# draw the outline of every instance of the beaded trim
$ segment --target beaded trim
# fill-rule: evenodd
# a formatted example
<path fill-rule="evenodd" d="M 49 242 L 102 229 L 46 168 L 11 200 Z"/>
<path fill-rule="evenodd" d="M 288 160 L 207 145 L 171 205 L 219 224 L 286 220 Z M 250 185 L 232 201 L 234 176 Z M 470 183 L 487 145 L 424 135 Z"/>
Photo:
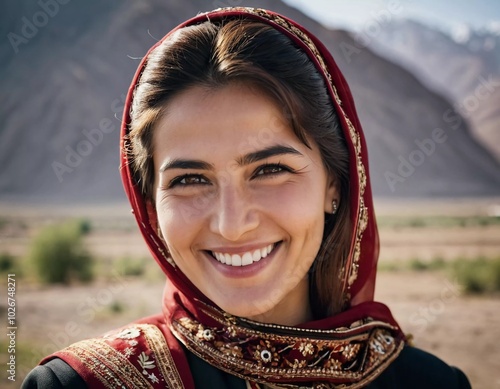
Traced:
<path fill-rule="evenodd" d="M 373 380 L 398 356 L 404 345 L 402 341 L 393 335 L 397 329 L 385 323 L 368 318 L 357 322 L 350 326 L 324 331 L 299 329 L 295 327 L 276 326 L 279 333 L 269 333 L 259 327 L 269 327 L 249 320 L 243 320 L 212 309 L 210 316 L 222 324 L 219 328 L 206 326 L 192 318 L 184 317 L 173 321 L 171 329 L 177 338 L 192 352 L 216 367 L 241 378 L 262 383 L 279 382 L 280 386 L 292 388 L 302 387 L 307 388 L 357 388 L 362 387 Z"/>

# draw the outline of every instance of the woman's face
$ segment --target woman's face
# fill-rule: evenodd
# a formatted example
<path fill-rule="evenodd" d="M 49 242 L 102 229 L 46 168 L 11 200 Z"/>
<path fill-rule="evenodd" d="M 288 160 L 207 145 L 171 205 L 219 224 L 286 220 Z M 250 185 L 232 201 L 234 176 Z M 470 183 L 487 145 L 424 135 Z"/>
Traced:
<path fill-rule="evenodd" d="M 279 107 L 265 95 L 253 88 L 240 84 L 235 84 L 212 90 L 201 87 L 191 87 L 169 102 L 166 113 L 156 126 L 154 135 L 155 203 L 160 230 L 175 263 L 197 288 L 222 309 L 234 315 L 265 322 L 294 325 L 311 319 L 308 292 L 308 272 L 319 250 L 324 226 L 324 213 L 332 210 L 331 201 L 337 198 L 336 190 L 323 165 L 320 152 L 314 143 L 311 150 L 299 140 L 284 119 Z"/>

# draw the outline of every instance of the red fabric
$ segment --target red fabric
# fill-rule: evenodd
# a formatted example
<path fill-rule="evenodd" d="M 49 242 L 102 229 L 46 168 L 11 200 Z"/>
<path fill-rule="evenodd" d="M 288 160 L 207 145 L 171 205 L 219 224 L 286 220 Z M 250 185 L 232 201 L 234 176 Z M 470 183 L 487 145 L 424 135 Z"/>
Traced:
<path fill-rule="evenodd" d="M 325 329 L 346 326 L 358 320 L 369 317 L 397 326 L 388 308 L 381 304 L 373 302 L 375 283 L 375 277 L 379 248 L 378 235 L 373 206 L 368 167 L 368 156 L 365 141 L 349 87 L 330 54 L 323 44 L 298 24 L 282 16 L 286 21 L 306 34 L 313 41 L 320 52 L 330 72 L 341 102 L 341 108 L 336 102 L 331 88 L 332 99 L 337 110 L 343 110 L 360 136 L 361 158 L 368 178 L 363 196 L 368 215 L 368 223 L 362 237 L 358 276 L 350 288 L 351 308 L 333 317 L 304 324 L 303 328 Z M 133 96 L 133 92 L 149 53 L 149 51 L 139 66 L 128 93 L 121 129 L 121 174 L 125 189 L 141 231 L 153 256 L 167 276 L 168 280 L 164 296 L 164 308 L 166 323 L 160 320 L 158 324 L 166 337 L 187 388 L 192 388 L 192 381 L 185 357 L 179 344 L 169 330 L 168 325 L 173 316 L 190 314 L 206 325 L 213 325 L 210 318 L 198 311 L 196 299 L 212 304 L 182 273 L 167 262 L 161 251 L 165 250 L 155 228 L 156 221 L 151 219 L 140 188 L 133 180 L 127 155 L 124 151 L 124 140 L 127 134 L 127 125 L 130 121 L 129 113 Z M 177 29 L 209 20 L 213 21 L 221 18 L 242 17 L 252 18 L 271 25 L 289 37 L 306 52 L 322 73 L 319 62 L 304 43 L 281 26 L 266 18 L 237 9 L 219 10 L 192 18 L 177 27 L 151 48 L 150 52 Z M 348 124 L 343 115 L 339 115 L 350 153 L 351 195 L 351 210 L 353 229 L 356 230 L 360 209 L 360 189 L 355 149 L 356 145 L 350 140 Z M 354 254 L 356 234 L 354 232 L 351 244 L 351 262 Z"/>

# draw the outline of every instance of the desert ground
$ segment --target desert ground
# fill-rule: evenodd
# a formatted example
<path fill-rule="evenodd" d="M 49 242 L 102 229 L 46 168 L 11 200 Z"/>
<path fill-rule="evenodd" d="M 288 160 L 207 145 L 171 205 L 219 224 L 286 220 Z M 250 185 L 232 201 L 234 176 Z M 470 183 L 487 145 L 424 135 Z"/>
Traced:
<path fill-rule="evenodd" d="M 485 224 L 475 223 L 461 225 L 441 223 L 442 219 L 458 217 L 466 220 L 488 215 L 498 218 L 500 199 L 475 200 L 419 202 L 376 201 L 376 206 L 381 242 L 381 249 L 377 282 L 376 299 L 389 305 L 404 331 L 412 335 L 415 346 L 431 352 L 452 365 L 459 366 L 468 376 L 474 389 L 500 388 L 500 294 L 470 295 L 464 293 L 464 286 L 446 269 L 421 269 L 411 264 L 431 262 L 438 258 L 446 263 L 461 258 L 474 260 L 480 257 L 495 258 L 500 257 L 500 223 Z M 24 265 L 31 240 L 44 226 L 70 218 L 85 218 L 91 222 L 91 232 L 85 238 L 85 245 L 96 259 L 96 280 L 89 284 L 75 283 L 69 286 L 60 285 L 52 286 L 42 285 L 28 269 L 16 275 L 16 309 L 18 329 L 16 336 L 16 383 L 8 381 L 5 367 L 0 374 L 0 388 L 18 388 L 26 374 L 45 355 L 83 338 L 98 335 L 136 319 L 159 311 L 164 277 L 151 259 L 147 259 L 149 255 L 127 206 L 42 207 L 0 204 L 0 252 L 7 252 L 16 258 L 16 266 Z M 141 276 L 125 275 L 118 265 L 123 258 L 143 258 L 145 264 Z M 8 357 L 5 335 L 1 340 L 0 362 L 4 368 Z M 0 306 L 4 324 L 7 319 L 6 297 L 1 299 Z M 7 287 L 7 273 L 2 273 L 2 297 Z"/>

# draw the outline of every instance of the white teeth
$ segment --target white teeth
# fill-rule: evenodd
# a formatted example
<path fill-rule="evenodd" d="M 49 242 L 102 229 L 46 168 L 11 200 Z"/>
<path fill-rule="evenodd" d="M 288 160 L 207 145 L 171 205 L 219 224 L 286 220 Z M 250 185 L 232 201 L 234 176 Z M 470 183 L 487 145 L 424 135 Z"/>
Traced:
<path fill-rule="evenodd" d="M 231 256 L 232 260 L 232 266 L 241 266 L 242 264 L 242 259 L 239 255 L 235 254 Z"/>
<path fill-rule="evenodd" d="M 252 264 L 253 262 L 253 258 L 252 254 L 247 252 L 247 253 L 244 254 L 242 258 L 242 266 L 246 266 Z"/>
<path fill-rule="evenodd" d="M 218 252 L 212 252 L 212 255 L 220 262 L 227 265 L 234 266 L 247 266 L 259 261 L 263 258 L 267 258 L 268 253 L 269 255 L 276 245 L 271 244 L 261 249 L 258 249 L 253 252 L 246 252 L 241 255 L 235 254 L 231 255 Z"/>
<path fill-rule="evenodd" d="M 262 259 L 263 258 L 266 258 L 268 253 L 267 252 L 267 248 L 264 248 L 260 250 L 261 254 Z"/>

